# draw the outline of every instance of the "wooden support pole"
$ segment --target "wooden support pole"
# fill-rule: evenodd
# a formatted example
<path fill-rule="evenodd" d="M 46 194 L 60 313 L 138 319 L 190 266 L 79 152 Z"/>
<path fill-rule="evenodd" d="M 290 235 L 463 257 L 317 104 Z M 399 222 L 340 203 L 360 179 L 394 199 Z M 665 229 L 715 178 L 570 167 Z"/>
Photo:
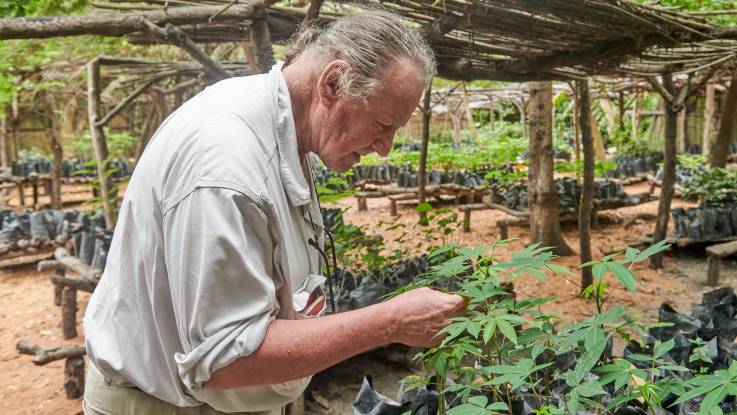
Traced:
<path fill-rule="evenodd" d="M 124 99 L 112 110 L 96 123 L 98 127 L 103 127 L 117 114 L 124 109 L 140 95 L 147 90 L 147 89 L 160 80 L 161 79 L 154 79 L 147 82 L 140 86 Z M 148 118 L 146 116 L 144 123 Z"/>
<path fill-rule="evenodd" d="M 11 156 L 12 161 L 18 160 L 19 156 L 19 142 L 17 132 L 20 125 L 19 111 L 18 102 L 18 95 L 17 93 L 13 95 L 11 103 L 11 126 L 10 135 L 12 147 Z"/>
<path fill-rule="evenodd" d="M 688 141 L 687 136 L 687 109 L 685 104 L 683 108 L 678 114 L 677 125 L 677 152 L 682 154 L 686 152 L 687 145 Z"/>
<path fill-rule="evenodd" d="M 677 113 L 681 108 L 674 108 L 666 97 L 662 97 L 664 105 L 665 115 L 665 128 L 664 151 L 663 177 L 659 200 L 655 229 L 653 233 L 653 242 L 657 243 L 665 239 L 667 235 L 671 204 L 675 192 L 676 170 L 676 135 Z M 671 96 L 675 96 L 677 91 L 674 83 L 672 74 L 668 73 L 662 75 L 663 87 Z M 650 259 L 650 266 L 653 268 L 662 268 L 663 264 L 663 253 L 654 255 Z"/>
<path fill-rule="evenodd" d="M 467 120 L 469 129 L 474 140 L 477 140 L 478 136 L 478 132 L 476 128 L 472 113 L 468 96 L 468 92 L 464 81 L 461 82 L 463 97 L 463 104 L 464 108 L 465 116 Z"/>
<path fill-rule="evenodd" d="M 68 399 L 78 399 L 84 395 L 85 377 L 85 373 L 84 366 L 85 368 L 84 358 L 80 357 L 75 357 L 71 358 L 68 358 L 65 363 L 65 374 L 64 387 L 66 391 L 66 395 Z"/>
<path fill-rule="evenodd" d="M 66 340 L 77 337 L 76 324 L 77 303 L 76 298 L 76 294 L 77 290 L 69 287 L 64 287 L 62 291 L 61 301 L 62 321 L 62 328 L 63 338 Z"/>
<path fill-rule="evenodd" d="M 716 104 L 715 93 L 715 83 L 708 83 L 706 87 L 704 115 L 704 120 L 702 140 L 702 154 L 707 155 L 709 154 L 711 143 L 711 138 L 713 127 L 715 108 Z"/>
<path fill-rule="evenodd" d="M 706 284 L 709 286 L 717 286 L 720 278 L 721 258 L 709 255 L 707 258 L 707 279 Z"/>
<path fill-rule="evenodd" d="M 157 25 L 149 20 L 145 20 L 146 27 L 150 33 L 160 40 L 177 46 L 181 48 L 185 51 L 195 60 L 201 64 L 212 77 L 220 80 L 229 78 L 230 74 L 201 50 L 197 46 L 184 32 L 175 26 L 167 23 L 163 28 Z M 107 117 L 99 122 L 103 124 L 110 119 Z M 136 92 L 140 93 L 150 85 L 146 85 L 142 90 Z M 118 108 L 110 112 L 113 114 Z M 121 104 L 125 104 L 124 100 Z"/>
<path fill-rule="evenodd" d="M 591 237 L 590 233 L 593 204 L 594 178 L 595 156 L 591 120 L 591 106 L 588 80 L 578 81 L 577 82 L 581 111 L 580 118 L 580 122 L 582 134 L 582 142 L 584 162 L 582 191 L 579 209 L 579 216 L 578 221 L 580 244 L 580 255 L 582 264 L 586 263 L 592 260 L 591 244 Z M 593 283 L 592 267 L 586 267 L 581 269 L 581 289 L 584 290 Z"/>
<path fill-rule="evenodd" d="M 725 167 L 729 153 L 729 146 L 734 136 L 737 129 L 737 69 L 732 74 L 730 86 L 722 108 L 722 116 L 720 122 L 720 126 L 718 134 L 711 151 L 709 160 L 712 167 Z"/>
<path fill-rule="evenodd" d="M 262 73 L 267 73 L 275 63 L 271 37 L 270 31 L 268 25 L 268 19 L 265 13 L 259 13 L 252 19 L 250 28 L 251 38 L 254 44 L 256 51 L 256 58 L 258 65 L 258 70 Z"/>
<path fill-rule="evenodd" d="M 60 307 L 62 304 L 62 292 L 65 287 L 61 284 L 53 284 L 54 290 L 54 304 Z M 65 269 L 61 268 L 55 271 L 54 277 L 61 278 L 65 278 Z"/>
<path fill-rule="evenodd" d="M 418 169 L 418 201 L 420 205 L 426 202 L 426 181 L 427 161 L 431 119 L 431 85 L 430 83 L 424 93 L 422 111 L 422 127 L 419 166 Z M 422 222 L 427 217 L 426 212 L 422 211 L 418 213 Z"/>
<path fill-rule="evenodd" d="M 620 91 L 618 95 L 619 120 L 619 129 L 622 131 L 626 130 L 625 129 L 625 104 L 624 93 Z"/>
<path fill-rule="evenodd" d="M 61 182 L 61 177 L 63 174 L 63 150 L 54 124 L 55 116 L 53 109 L 52 98 L 46 90 L 44 93 L 45 121 L 44 123 L 47 137 L 49 141 L 52 152 L 51 187 L 51 205 L 53 209 L 62 209 Z M 34 205 L 37 205 L 37 192 L 35 184 L 34 187 Z"/>
<path fill-rule="evenodd" d="M 100 109 L 100 64 L 97 58 L 90 61 L 87 65 L 87 80 L 88 112 L 89 124 L 97 162 L 98 177 L 100 182 L 100 190 L 105 212 L 106 226 L 109 231 L 114 229 L 117 217 L 117 192 L 113 185 L 111 178 L 106 174 L 109 158 L 109 154 L 103 128 L 97 125 L 99 119 Z"/>

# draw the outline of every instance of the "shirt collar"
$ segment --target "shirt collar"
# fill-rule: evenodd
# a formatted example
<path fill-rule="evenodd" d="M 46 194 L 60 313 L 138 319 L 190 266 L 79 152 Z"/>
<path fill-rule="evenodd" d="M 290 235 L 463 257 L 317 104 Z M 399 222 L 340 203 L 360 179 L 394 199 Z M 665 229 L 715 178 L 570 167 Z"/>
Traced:
<path fill-rule="evenodd" d="M 284 62 L 279 62 L 270 69 L 268 76 L 276 96 L 275 129 L 279 154 L 280 174 L 286 195 L 293 206 L 301 206 L 307 204 L 311 201 L 311 197 L 308 182 L 304 175 L 299 158 L 295 125 L 288 88 L 281 71 Z"/>

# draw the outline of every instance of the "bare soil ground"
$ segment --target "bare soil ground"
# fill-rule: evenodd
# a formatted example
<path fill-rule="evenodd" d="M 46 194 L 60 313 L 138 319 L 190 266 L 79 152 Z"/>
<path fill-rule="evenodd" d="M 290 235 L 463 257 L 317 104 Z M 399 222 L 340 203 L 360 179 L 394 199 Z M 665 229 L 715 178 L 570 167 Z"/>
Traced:
<path fill-rule="evenodd" d="M 37 273 L 33 267 L 0 270 L 0 334 L 0 371 L 6 380 L 0 384 L 0 414 L 81 414 L 81 400 L 67 400 L 63 386 L 63 360 L 43 366 L 32 365 L 30 356 L 18 354 L 14 347 L 19 339 L 29 339 L 43 346 L 83 342 L 82 327 L 78 325 L 79 337 L 68 341 L 62 339 L 59 324 L 61 320 L 60 309 L 53 304 L 53 291 L 47 273 Z M 701 294 L 712 289 L 703 284 L 706 273 L 706 261 L 702 250 L 676 251 L 666 258 L 666 267 L 662 270 L 650 270 L 645 262 L 634 269 L 645 285 L 634 295 L 619 289 L 612 294 L 608 305 L 623 304 L 633 313 L 651 321 L 657 319 L 657 311 L 662 302 L 668 302 L 678 310 L 689 313 L 692 304 L 700 301 Z M 398 380 L 413 371 L 406 363 L 411 352 L 397 348 L 358 357 L 316 376 L 307 398 L 307 412 L 317 414 L 347 414 L 365 373 L 373 375 L 376 389 L 392 398 L 398 390 Z M 593 309 L 591 304 L 579 299 L 575 278 L 569 281 L 554 276 L 542 281 L 524 277 L 514 284 L 519 297 L 554 294 L 557 298 L 547 309 L 568 322 L 589 316 Z M 648 234 L 654 227 L 653 220 L 639 220 L 625 231 L 620 223 L 606 223 L 591 233 L 594 258 L 624 246 L 626 242 Z M 465 245 L 489 244 L 498 238 L 495 221 L 509 216 L 496 211 L 486 210 L 473 212 L 470 233 L 464 233 L 460 229 L 449 238 Z M 336 203 L 336 207 L 349 208 L 345 216 L 347 221 L 375 230 L 378 219 L 389 220 L 389 204 L 387 199 L 368 199 L 369 211 L 357 212 L 355 198 L 349 198 Z M 625 220 L 640 212 L 656 213 L 656 201 L 639 206 L 621 209 L 607 214 Z M 721 284 L 734 286 L 737 281 L 737 263 L 729 258 L 723 267 Z M 520 239 L 512 243 L 511 250 L 518 250 L 524 247 L 528 237 L 528 229 L 512 227 L 509 236 Z M 411 231 L 417 217 L 412 206 L 400 203 L 401 220 Z M 563 227 L 565 237 L 571 247 L 578 252 L 578 239 L 575 225 Z M 80 323 L 88 300 L 87 293 L 78 292 Z M 578 255 L 559 259 L 560 263 L 575 269 L 579 261 Z M 628 192 L 634 194 L 646 190 L 647 184 L 628 186 Z M 388 240 L 394 235 L 382 229 L 381 234 Z M 421 228 L 414 228 L 415 237 L 420 238 Z M 677 200 L 675 206 L 688 205 Z"/>

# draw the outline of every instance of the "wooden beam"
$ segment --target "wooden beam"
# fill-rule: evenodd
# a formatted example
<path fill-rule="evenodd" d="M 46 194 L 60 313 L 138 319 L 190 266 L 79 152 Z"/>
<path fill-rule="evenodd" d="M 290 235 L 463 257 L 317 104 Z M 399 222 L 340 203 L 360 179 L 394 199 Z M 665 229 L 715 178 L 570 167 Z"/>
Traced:
<path fill-rule="evenodd" d="M 64 36 L 89 35 L 119 36 L 138 31 L 147 31 L 146 19 L 157 25 L 171 24 L 175 25 L 205 23 L 215 14 L 222 10 L 223 6 L 172 7 L 166 10 L 148 11 L 124 13 L 110 13 L 90 14 L 78 16 L 59 16 L 16 18 L 0 18 L 0 40 L 11 39 L 37 39 Z M 263 8 L 263 0 L 245 0 L 222 12 L 215 20 L 220 21 L 232 20 L 241 21 L 249 18 L 255 13 Z"/>
<path fill-rule="evenodd" d="M 424 92 L 422 112 L 422 130 L 419 165 L 418 172 L 418 200 L 419 204 L 425 203 L 426 199 L 426 180 L 427 160 L 429 141 L 432 111 L 430 106 L 431 100 L 432 85 L 430 83 Z M 426 212 L 419 212 L 421 223 L 424 223 L 427 217 Z"/>
<path fill-rule="evenodd" d="M 43 348 L 35 344 L 28 340 L 22 339 L 15 345 L 18 352 L 22 354 L 28 354 L 33 355 L 32 362 L 37 365 L 43 365 L 61 359 L 83 357 L 86 353 L 85 345 L 67 345 L 51 348 Z"/>
<path fill-rule="evenodd" d="M 231 75 L 205 53 L 199 49 L 195 43 L 182 31 L 172 24 L 168 23 L 162 28 L 149 20 L 144 20 L 148 31 L 163 42 L 169 43 L 178 46 L 184 50 L 195 60 L 201 64 L 207 70 L 210 75 L 219 80 L 229 78 Z"/>
<path fill-rule="evenodd" d="M 69 253 L 64 247 L 58 247 L 54 252 L 55 259 L 71 271 L 76 273 L 86 280 L 96 284 L 99 280 L 101 275 L 99 270 L 97 270 L 85 263 L 80 259 L 69 254 Z"/>
<path fill-rule="evenodd" d="M 96 123 L 96 127 L 102 127 L 108 123 L 111 119 L 126 107 L 141 94 L 144 92 L 151 86 L 161 79 L 154 79 L 140 86 L 135 90 L 128 96 L 123 100 L 112 110 Z"/>

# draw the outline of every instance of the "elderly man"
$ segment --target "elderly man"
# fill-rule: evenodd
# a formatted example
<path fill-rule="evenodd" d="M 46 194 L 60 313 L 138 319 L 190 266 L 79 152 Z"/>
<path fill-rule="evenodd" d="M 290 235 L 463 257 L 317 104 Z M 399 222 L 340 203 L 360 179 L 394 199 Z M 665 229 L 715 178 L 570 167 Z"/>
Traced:
<path fill-rule="evenodd" d="M 280 413 L 284 405 L 299 396 L 315 373 L 356 354 L 394 342 L 426 347 L 437 342 L 436 333 L 464 307 L 462 298 L 426 289 L 412 291 L 377 305 L 323 317 L 307 318 L 301 315 L 321 282 L 322 263 L 314 246 L 322 244 L 322 219 L 310 174 L 309 152 L 318 155 L 328 167 L 344 171 L 370 152 L 389 153 L 396 130 L 408 121 L 434 71 L 434 59 L 425 41 L 388 12 L 372 11 L 339 19 L 322 32 L 307 27 L 295 40 L 283 64 L 277 64 L 268 74 L 229 79 L 213 85 L 183 105 L 162 124 L 137 165 L 123 201 L 105 272 L 89 303 L 84 322 L 91 365 L 85 393 L 85 412 L 93 414 L 250 413 Z"/>

